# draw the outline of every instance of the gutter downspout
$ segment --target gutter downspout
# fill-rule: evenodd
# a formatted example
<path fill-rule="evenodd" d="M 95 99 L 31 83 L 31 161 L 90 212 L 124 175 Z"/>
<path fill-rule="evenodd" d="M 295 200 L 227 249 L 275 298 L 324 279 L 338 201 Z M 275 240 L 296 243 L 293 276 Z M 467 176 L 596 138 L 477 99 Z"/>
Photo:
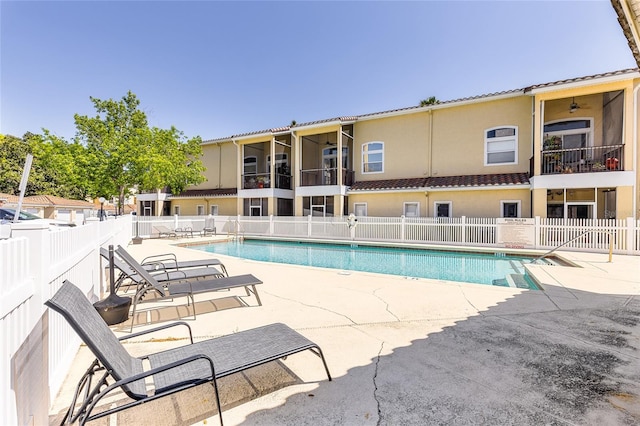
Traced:
<path fill-rule="evenodd" d="M 634 165 L 633 166 L 635 171 L 636 177 L 633 187 L 633 215 L 634 219 L 638 219 L 637 208 L 637 201 L 638 193 L 637 195 L 638 167 L 638 123 L 637 117 L 638 111 L 638 93 L 640 89 L 640 85 L 634 88 L 633 93 L 633 138 L 632 136 L 633 144 L 632 148 L 633 150 Z"/>
<path fill-rule="evenodd" d="M 237 170 L 241 173 L 237 173 L 236 182 L 237 191 L 236 194 L 239 192 L 242 187 L 242 172 L 243 174 L 242 166 L 243 164 L 242 153 L 241 151 L 237 157 Z M 237 194 L 236 197 L 236 214 L 241 211 L 241 200 Z M 237 147 L 236 152 L 238 153 L 240 147 L 235 139 L 232 139 L 232 143 Z"/>

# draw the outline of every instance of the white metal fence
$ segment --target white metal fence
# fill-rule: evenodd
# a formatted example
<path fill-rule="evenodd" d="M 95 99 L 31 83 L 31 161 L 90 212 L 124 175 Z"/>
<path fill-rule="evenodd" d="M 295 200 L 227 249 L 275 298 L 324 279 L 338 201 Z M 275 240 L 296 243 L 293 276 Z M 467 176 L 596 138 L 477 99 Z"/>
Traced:
<path fill-rule="evenodd" d="M 91 222 L 83 226 L 52 231 L 45 225 L 20 224 L 12 225 L 12 238 L 0 241 L 0 287 L 2 294 L 0 301 L 0 410 L 3 424 L 48 424 L 48 410 L 70 368 L 80 342 L 77 336 L 58 314 L 48 315 L 44 303 L 60 286 L 66 278 L 80 287 L 91 299 L 97 300 L 104 290 L 98 249 L 101 245 L 116 244 L 127 244 L 131 238 L 131 217 L 123 216 L 117 219 L 100 222 Z"/>
<path fill-rule="evenodd" d="M 218 234 L 239 234 L 243 236 L 292 238 L 303 239 L 322 239 L 419 244 L 436 244 L 493 247 L 502 247 L 497 238 L 498 218 L 471 218 L 467 217 L 449 218 L 403 217 L 359 217 L 355 227 L 349 228 L 346 217 L 279 216 L 259 217 L 233 216 L 214 216 Z M 621 254 L 640 254 L 640 221 L 632 219 L 553 219 L 535 217 L 534 222 L 534 243 L 531 248 L 550 250 L 564 244 L 564 250 L 605 252 L 609 250 L 609 242 L 613 240 L 613 252 Z M 171 216 L 167 217 L 139 217 L 133 225 L 133 234 L 137 230 L 140 236 L 151 237 L 157 235 L 152 226 L 165 225 L 172 229 L 190 227 L 197 233 L 204 227 L 205 216 Z"/>

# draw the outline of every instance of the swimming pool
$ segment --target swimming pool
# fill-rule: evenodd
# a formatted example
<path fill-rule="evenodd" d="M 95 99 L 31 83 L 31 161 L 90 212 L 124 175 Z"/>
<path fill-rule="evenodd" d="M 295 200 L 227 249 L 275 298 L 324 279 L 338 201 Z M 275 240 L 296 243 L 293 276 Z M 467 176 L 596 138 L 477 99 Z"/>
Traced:
<path fill-rule="evenodd" d="M 502 253 L 479 253 L 425 250 L 421 249 L 299 242 L 254 240 L 234 241 L 189 247 L 208 252 L 261 261 L 329 268 L 351 271 L 371 272 L 409 277 L 437 279 L 491 285 L 538 289 L 534 282 L 525 273 L 523 263 L 531 262 L 532 258 L 509 255 Z"/>

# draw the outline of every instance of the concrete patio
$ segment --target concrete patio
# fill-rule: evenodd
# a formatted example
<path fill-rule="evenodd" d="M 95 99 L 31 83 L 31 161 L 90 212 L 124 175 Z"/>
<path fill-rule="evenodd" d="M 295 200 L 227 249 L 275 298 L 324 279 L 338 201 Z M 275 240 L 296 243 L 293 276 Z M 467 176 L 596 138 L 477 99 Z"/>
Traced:
<path fill-rule="evenodd" d="M 185 299 L 165 302 L 136 316 L 136 332 L 182 317 L 190 324 L 197 339 L 204 339 L 280 321 L 321 345 L 334 380 L 328 382 L 319 358 L 305 352 L 219 381 L 225 425 L 296 425 L 505 424 L 524 425 L 557 424 L 606 425 L 640 424 L 640 257 L 615 255 L 609 264 L 607 254 L 561 252 L 562 256 L 576 263 L 580 268 L 534 265 L 530 268 L 545 290 L 536 291 L 265 263 L 220 256 L 232 276 L 251 272 L 265 282 L 258 287 L 263 306 L 239 289 L 198 298 L 196 321 L 187 312 Z M 95 422 L 103 424 L 191 425 L 219 423 L 210 384 L 153 402 Z M 83 345 L 49 415 L 52 424 L 59 422 L 71 401 L 74 386 L 93 358 Z M 185 335 L 179 327 L 125 344 L 130 353 L 138 355 L 186 343 Z M 172 250 L 182 261 L 213 255 L 172 245 L 187 240 L 149 240 L 127 248 L 137 258 Z M 128 334 L 129 323 L 112 327 L 118 336 Z"/>

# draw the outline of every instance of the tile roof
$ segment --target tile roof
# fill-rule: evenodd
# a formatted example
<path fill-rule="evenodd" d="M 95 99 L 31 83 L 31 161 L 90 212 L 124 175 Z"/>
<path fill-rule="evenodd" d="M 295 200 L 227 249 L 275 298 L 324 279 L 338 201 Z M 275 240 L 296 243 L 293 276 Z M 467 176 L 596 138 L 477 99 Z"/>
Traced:
<path fill-rule="evenodd" d="M 355 182 L 350 189 L 352 191 L 363 191 L 386 190 L 411 189 L 425 188 L 427 179 L 424 176 L 419 178 L 391 179 L 384 180 L 364 181 Z"/>
<path fill-rule="evenodd" d="M 84 208 L 90 209 L 95 207 L 93 203 L 82 200 L 78 200 L 66 199 L 61 197 L 49 195 L 36 195 L 32 196 L 24 197 L 23 202 L 23 206 L 52 206 L 61 207 Z M 0 193 L 0 199 L 5 199 L 6 204 L 17 204 L 19 200 L 19 196 L 12 195 L 10 194 Z"/>
<path fill-rule="evenodd" d="M 578 82 L 583 82 L 598 79 L 609 77 L 619 76 L 636 72 L 638 72 L 638 68 L 630 68 L 627 69 L 604 73 L 580 77 L 562 80 L 540 84 L 533 85 L 525 88 L 524 91 L 525 93 L 533 90 L 543 88 Z"/>
<path fill-rule="evenodd" d="M 503 174 L 464 175 L 454 176 L 430 177 L 368 181 L 360 181 L 351 186 L 350 191 L 373 191 L 388 190 L 417 189 L 424 190 L 432 188 L 452 188 L 475 187 L 497 186 L 528 185 L 529 181 L 528 173 L 508 173 Z"/>
<path fill-rule="evenodd" d="M 23 205 L 51 206 L 66 207 L 73 207 L 94 208 L 94 204 L 83 200 L 78 200 L 66 199 L 61 197 L 49 195 L 37 195 L 33 196 L 25 197 L 23 201 Z"/>
<path fill-rule="evenodd" d="M 491 174 L 471 175 L 436 177 L 432 177 L 428 178 L 427 186 L 433 188 L 471 187 L 488 186 L 526 185 L 529 185 L 529 177 L 528 173 L 508 173 L 504 174 Z"/>
<path fill-rule="evenodd" d="M 192 189 L 186 190 L 178 194 L 174 194 L 169 197 L 171 198 L 199 198 L 212 197 L 233 196 L 237 195 L 237 188 L 222 188 L 218 189 Z"/>

